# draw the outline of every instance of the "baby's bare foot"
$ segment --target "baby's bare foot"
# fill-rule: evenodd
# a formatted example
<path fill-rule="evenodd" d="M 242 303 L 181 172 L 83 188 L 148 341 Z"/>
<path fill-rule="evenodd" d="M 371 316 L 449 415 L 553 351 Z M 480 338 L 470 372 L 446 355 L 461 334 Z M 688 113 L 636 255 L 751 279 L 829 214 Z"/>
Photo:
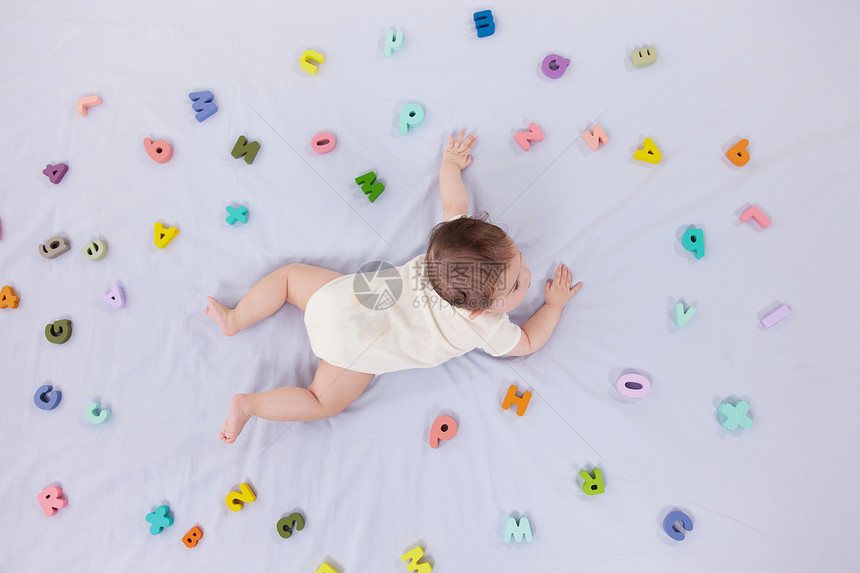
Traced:
<path fill-rule="evenodd" d="M 233 443 L 237 438 L 250 417 L 244 410 L 242 406 L 244 395 L 238 394 L 231 399 L 231 409 L 226 420 L 223 425 L 220 434 L 220 439 L 226 443 Z"/>
<path fill-rule="evenodd" d="M 232 309 L 228 309 L 214 298 L 210 296 L 211 297 L 207 297 L 209 305 L 205 310 L 206 314 L 213 318 L 220 326 L 223 334 L 227 336 L 232 336 L 239 331 L 232 324 Z"/>

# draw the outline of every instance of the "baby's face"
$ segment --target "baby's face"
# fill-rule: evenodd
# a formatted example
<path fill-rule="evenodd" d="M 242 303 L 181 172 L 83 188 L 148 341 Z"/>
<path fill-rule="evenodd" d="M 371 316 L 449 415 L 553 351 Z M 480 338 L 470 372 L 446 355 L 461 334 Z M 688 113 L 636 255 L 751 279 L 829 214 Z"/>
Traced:
<path fill-rule="evenodd" d="M 531 273 L 522 254 L 518 249 L 519 253 L 507 264 L 505 279 L 501 284 L 501 291 L 494 303 L 485 311 L 499 313 L 510 312 L 521 303 L 531 282 Z"/>

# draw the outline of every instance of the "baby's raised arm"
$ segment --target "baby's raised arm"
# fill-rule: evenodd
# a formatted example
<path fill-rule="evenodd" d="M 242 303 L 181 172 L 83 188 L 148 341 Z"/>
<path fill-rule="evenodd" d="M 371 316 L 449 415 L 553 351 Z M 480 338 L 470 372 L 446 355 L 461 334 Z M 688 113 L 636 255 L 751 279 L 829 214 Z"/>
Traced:
<path fill-rule="evenodd" d="M 468 214 L 467 199 L 467 193 L 462 180 L 461 171 L 471 164 L 472 160 L 470 153 L 476 141 L 475 136 L 471 134 L 464 139 L 465 131 L 461 131 L 455 141 L 453 134 L 449 137 L 447 145 L 444 150 L 439 174 L 440 196 L 443 209 L 443 220 L 447 220 L 456 215 L 464 213 Z"/>

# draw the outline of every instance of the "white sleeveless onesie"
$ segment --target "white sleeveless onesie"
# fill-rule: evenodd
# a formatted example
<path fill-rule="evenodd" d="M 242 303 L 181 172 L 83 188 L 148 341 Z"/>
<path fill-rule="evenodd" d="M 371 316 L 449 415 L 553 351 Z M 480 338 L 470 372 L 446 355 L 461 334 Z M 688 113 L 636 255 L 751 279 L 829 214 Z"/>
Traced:
<path fill-rule="evenodd" d="M 324 285 L 309 298 L 305 312 L 305 323 L 313 352 L 320 358 L 336 366 L 356 371 L 377 374 L 413 368 L 429 368 L 480 347 L 493 356 L 501 356 L 512 350 L 519 342 L 522 332 L 519 326 L 511 322 L 507 314 L 485 312 L 474 319 L 469 318 L 470 310 L 453 307 L 439 297 L 426 278 L 423 253 L 400 267 L 389 267 L 376 273 L 365 272 L 342 276 Z"/>

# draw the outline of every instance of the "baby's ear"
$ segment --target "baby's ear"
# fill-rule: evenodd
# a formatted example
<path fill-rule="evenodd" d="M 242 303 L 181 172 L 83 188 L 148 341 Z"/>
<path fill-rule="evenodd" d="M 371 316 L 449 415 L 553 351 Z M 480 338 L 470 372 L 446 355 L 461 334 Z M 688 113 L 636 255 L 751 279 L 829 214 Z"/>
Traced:
<path fill-rule="evenodd" d="M 473 320 L 479 316 L 484 312 L 483 309 L 476 309 L 472 310 L 469 316 L 470 320 Z"/>

